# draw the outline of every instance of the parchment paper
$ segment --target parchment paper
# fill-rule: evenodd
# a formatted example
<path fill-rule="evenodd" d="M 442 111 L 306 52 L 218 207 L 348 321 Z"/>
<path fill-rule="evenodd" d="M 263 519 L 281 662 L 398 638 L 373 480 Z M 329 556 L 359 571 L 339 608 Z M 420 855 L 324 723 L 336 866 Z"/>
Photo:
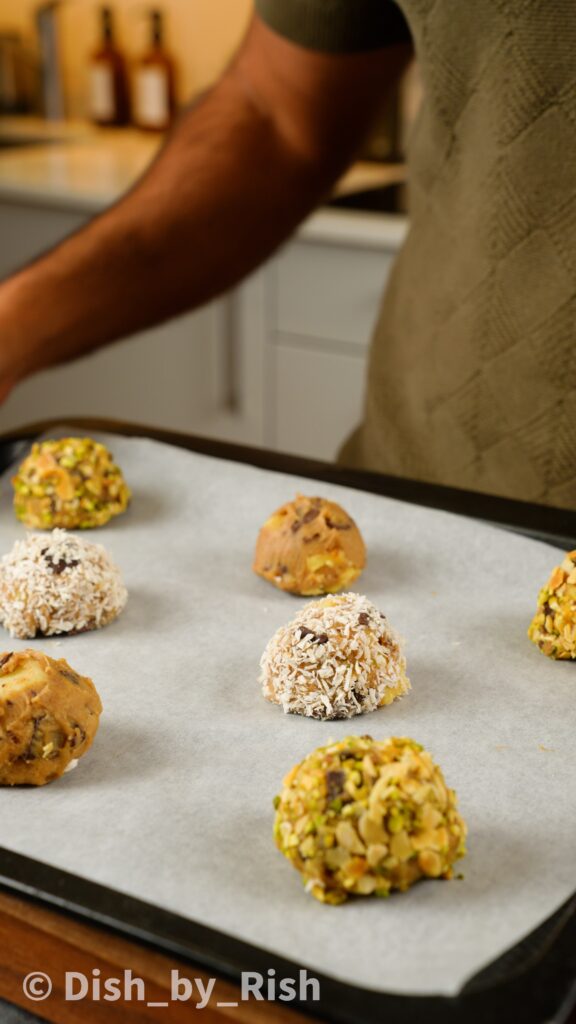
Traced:
<path fill-rule="evenodd" d="M 131 597 L 124 615 L 107 629 L 73 638 L 33 642 L 94 679 L 106 708 L 94 747 L 74 771 L 46 789 L 0 789 L 0 845 L 181 914 L 350 983 L 390 993 L 455 994 L 471 976 L 549 916 L 576 888 L 575 828 L 576 756 L 576 664 L 549 661 L 526 639 L 539 588 L 560 558 L 557 549 L 469 520 L 383 498 L 199 456 L 149 441 L 114 438 L 107 439 L 135 494 L 129 513 L 89 537 L 106 546 L 122 568 Z M 468 856 L 460 863 L 464 881 L 423 883 L 386 901 L 361 899 L 337 908 L 322 906 L 304 892 L 298 875 L 272 844 L 272 802 L 288 769 L 316 746 L 351 733 L 412 736 L 429 748 L 455 790 L 470 830 Z M 323 494 L 342 503 L 362 528 L 370 563 L 355 587 L 376 603 L 405 637 L 412 694 L 392 706 L 345 722 L 319 722 L 288 715 L 262 699 L 257 681 L 259 657 L 272 632 L 296 613 L 303 601 L 275 590 L 250 572 L 253 547 L 262 520 L 298 491 Z M 24 533 L 11 511 L 11 487 L 5 474 L 0 495 L 1 553 Z M 8 650 L 28 646 L 3 634 L 0 647 Z"/>

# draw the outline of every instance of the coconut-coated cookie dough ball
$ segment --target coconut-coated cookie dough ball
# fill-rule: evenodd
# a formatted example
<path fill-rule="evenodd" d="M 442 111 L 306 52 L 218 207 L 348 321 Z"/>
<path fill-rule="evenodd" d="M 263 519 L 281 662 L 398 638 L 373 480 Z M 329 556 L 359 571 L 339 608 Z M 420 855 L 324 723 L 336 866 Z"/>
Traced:
<path fill-rule="evenodd" d="M 268 700 L 282 705 L 284 711 L 322 719 L 347 718 L 388 704 L 410 690 L 401 642 L 384 617 L 366 597 L 351 593 L 326 598 L 307 604 L 288 625 L 279 629 L 268 643 L 261 660 L 261 681 L 264 695 Z"/>
<path fill-rule="evenodd" d="M 456 794 L 446 786 L 441 771 L 421 745 L 408 738 L 392 738 L 380 741 L 367 737 L 350 737 L 312 752 L 286 776 L 280 796 L 276 798 L 274 836 L 279 849 L 301 873 L 306 890 L 323 903 L 340 904 L 351 895 L 387 897 L 392 889 L 404 891 L 421 878 L 451 878 L 453 863 L 465 853 L 466 827 L 456 808 Z"/>
<path fill-rule="evenodd" d="M 529 638 L 549 657 L 560 660 L 576 659 L 576 550 L 568 553 L 561 564 L 554 569 L 548 582 L 539 592 L 537 610 L 528 631 Z"/>
<path fill-rule="evenodd" d="M 263 524 L 257 542 L 253 568 L 256 573 L 285 591 L 304 596 L 313 596 L 341 591 L 359 576 L 366 563 L 366 552 L 363 540 L 356 524 L 339 505 L 321 498 L 298 495 L 295 500 L 282 506 Z"/>
<path fill-rule="evenodd" d="M 128 596 L 119 570 L 103 547 L 59 529 L 49 534 L 33 534 L 15 543 L 12 551 L 0 560 L 0 622 L 13 637 L 26 638 L 83 632 L 102 627 L 115 619 L 124 608 Z"/>
<path fill-rule="evenodd" d="M 96 733 L 102 707 L 100 699 L 92 681 L 74 672 L 64 659 L 56 661 L 37 651 L 25 650 L 0 655 L 0 785 L 43 785 L 60 777 L 73 760 L 80 758 L 90 747 Z"/>
<path fill-rule="evenodd" d="M 88 438 L 67 438 L 59 440 L 50 440 L 34 444 L 30 453 L 21 465 L 12 481 L 15 491 L 14 504 L 16 515 L 26 526 L 38 529 L 51 529 L 58 526 L 67 529 L 81 529 L 103 526 L 113 517 L 125 511 L 131 496 L 122 474 L 105 445 Z"/>

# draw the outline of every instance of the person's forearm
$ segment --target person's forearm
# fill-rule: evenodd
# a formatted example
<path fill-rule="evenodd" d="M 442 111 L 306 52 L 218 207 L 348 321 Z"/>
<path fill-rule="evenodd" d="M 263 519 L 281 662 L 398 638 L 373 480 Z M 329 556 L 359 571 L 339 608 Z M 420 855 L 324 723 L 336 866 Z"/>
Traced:
<path fill-rule="evenodd" d="M 182 117 L 165 148 L 146 175 L 124 199 L 45 256 L 0 285 L 0 402 L 14 382 L 39 369 L 64 361 L 204 303 L 238 282 L 282 243 L 321 198 L 350 161 L 375 111 L 375 99 L 407 58 L 400 47 L 383 61 L 378 55 L 337 59 L 300 50 L 276 36 L 256 19 L 237 58 L 218 85 Z"/>
<path fill-rule="evenodd" d="M 0 286 L 0 340 L 8 350 L 15 377 L 79 354 L 201 304 L 238 281 L 282 241 L 318 199 L 326 185 L 325 179 L 284 150 L 271 122 L 260 113 L 247 95 L 240 104 L 238 89 L 225 80 L 184 117 L 167 147 L 143 181 L 121 202 L 48 255 Z"/>

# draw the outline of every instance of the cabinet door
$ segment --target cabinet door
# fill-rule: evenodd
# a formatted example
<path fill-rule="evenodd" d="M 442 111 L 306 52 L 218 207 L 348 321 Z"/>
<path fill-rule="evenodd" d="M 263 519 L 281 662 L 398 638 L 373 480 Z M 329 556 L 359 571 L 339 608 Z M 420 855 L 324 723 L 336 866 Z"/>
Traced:
<path fill-rule="evenodd" d="M 308 346 L 298 347 L 279 344 L 275 350 L 274 369 L 275 432 L 274 445 L 278 450 L 329 461 L 334 459 L 343 441 L 360 421 L 362 413 L 365 369 L 365 360 L 359 356 L 315 350 Z"/>
<path fill-rule="evenodd" d="M 77 415 L 113 418 L 178 430 L 202 432 L 204 426 L 221 408 L 225 401 L 225 342 L 226 322 L 222 303 L 217 303 L 105 349 L 74 363 L 44 372 L 22 383 L 0 408 L 0 433 L 36 420 Z M 87 219 L 82 213 L 5 202 L 0 204 L 0 274 L 5 275 L 57 243 Z"/>
<path fill-rule="evenodd" d="M 277 449 L 306 456 L 331 460 L 362 417 L 367 355 L 385 284 L 395 253 L 386 247 L 369 248 L 346 241 L 322 242 L 296 239 L 280 254 L 270 269 L 271 308 L 270 359 L 272 383 L 267 402 L 267 431 Z"/>
<path fill-rule="evenodd" d="M 384 286 L 394 255 L 389 251 L 363 249 L 350 245 L 303 242 L 295 241 L 279 255 L 276 265 L 276 299 L 274 325 L 281 333 L 320 339 L 356 346 L 364 351 L 369 342 Z"/>
<path fill-rule="evenodd" d="M 0 408 L 0 432 L 6 432 L 18 426 L 39 420 L 83 416 L 110 418 L 183 431 L 201 432 L 204 418 L 214 412 L 216 396 L 207 385 L 210 375 L 210 363 L 219 343 L 218 319 L 210 308 L 190 317 L 183 317 L 164 327 L 142 334 L 74 363 L 42 372 L 19 385 Z"/>

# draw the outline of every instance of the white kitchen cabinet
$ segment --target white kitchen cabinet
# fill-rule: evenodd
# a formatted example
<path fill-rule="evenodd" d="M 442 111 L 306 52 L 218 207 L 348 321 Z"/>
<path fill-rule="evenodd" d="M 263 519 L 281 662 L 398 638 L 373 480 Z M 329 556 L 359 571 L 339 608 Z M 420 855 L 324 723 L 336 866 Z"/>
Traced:
<path fill-rule="evenodd" d="M 301 338 L 306 337 L 332 343 L 343 342 L 358 349 L 358 354 L 363 356 L 369 341 L 384 283 L 389 271 L 392 253 L 325 242 L 312 242 L 295 240 L 277 259 L 275 269 L 275 282 L 276 298 L 273 329 Z"/>
<path fill-rule="evenodd" d="M 275 355 L 275 428 L 274 447 L 279 450 L 316 458 L 330 460 L 336 455 L 341 443 L 361 419 L 364 384 L 365 360 L 358 356 L 290 345 L 277 344 Z"/>
<path fill-rule="evenodd" d="M 0 409 L 0 433 L 27 422 L 77 415 L 107 417 L 238 441 L 317 458 L 331 459 L 361 416 L 367 351 L 385 280 L 406 227 L 398 218 L 326 210 L 312 217 L 294 239 L 241 287 L 218 302 L 69 365 L 43 372 L 19 386 Z M 0 277 L 26 262 L 83 224 L 89 213 L 54 204 L 4 198 L 0 203 Z"/>
<path fill-rule="evenodd" d="M 330 213 L 320 218 L 317 233 L 308 232 L 292 241 L 267 268 L 268 315 L 269 319 L 267 366 L 266 431 L 271 447 L 327 461 L 334 459 L 342 443 L 361 420 L 368 350 L 383 291 L 400 239 L 394 235 L 391 239 L 374 229 L 382 226 L 382 218 Z M 338 233 L 338 217 L 342 231 Z"/>
<path fill-rule="evenodd" d="M 22 201 L 6 200 L 0 202 L 0 277 L 4 277 L 14 270 L 33 259 L 40 253 L 54 246 L 60 239 L 78 229 L 87 220 L 87 215 L 80 212 L 55 209 Z"/>
<path fill-rule="evenodd" d="M 225 303 L 214 303 L 195 313 L 178 318 L 168 324 L 146 332 L 68 365 L 43 372 L 20 384 L 0 409 L 0 432 L 7 432 L 23 424 L 39 420 L 75 416 L 106 417 L 190 432 L 200 432 L 206 420 L 212 418 L 225 404 L 227 324 Z M 52 246 L 82 225 L 88 215 L 78 211 L 10 201 L 0 202 L 0 276 L 4 276 Z"/>

